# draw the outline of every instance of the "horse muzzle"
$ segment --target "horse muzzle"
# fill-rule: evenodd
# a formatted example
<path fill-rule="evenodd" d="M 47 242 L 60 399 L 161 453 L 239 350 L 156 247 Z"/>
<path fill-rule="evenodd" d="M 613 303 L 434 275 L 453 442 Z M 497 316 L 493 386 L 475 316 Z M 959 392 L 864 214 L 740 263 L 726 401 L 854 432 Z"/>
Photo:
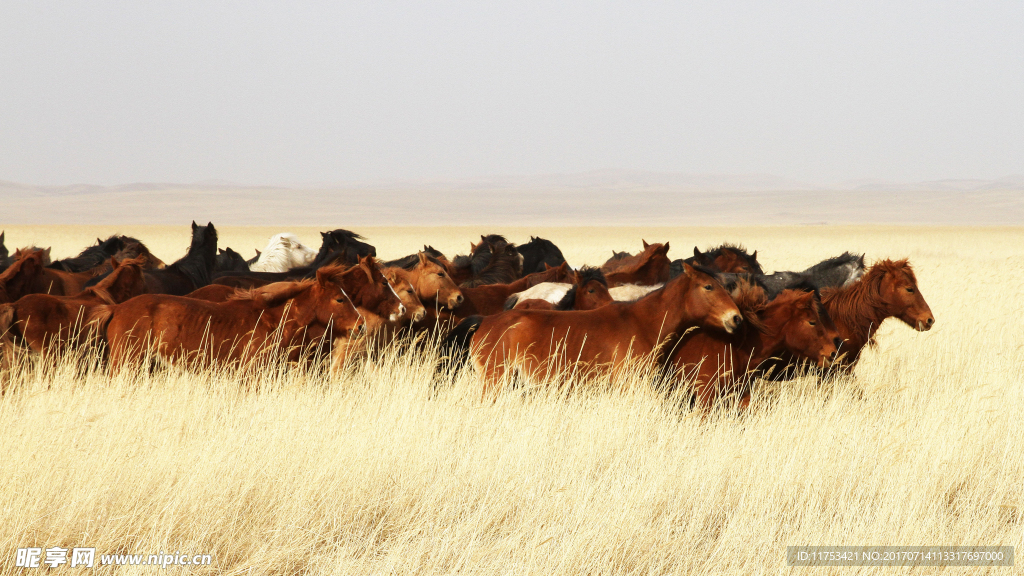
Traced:
<path fill-rule="evenodd" d="M 927 331 L 931 329 L 935 322 L 933 315 L 926 318 L 917 320 L 916 325 L 916 330 L 920 332 Z"/>
<path fill-rule="evenodd" d="M 724 328 L 727 333 L 731 334 L 737 330 L 743 323 L 743 317 L 739 314 L 730 312 L 722 316 L 722 323 Z"/>

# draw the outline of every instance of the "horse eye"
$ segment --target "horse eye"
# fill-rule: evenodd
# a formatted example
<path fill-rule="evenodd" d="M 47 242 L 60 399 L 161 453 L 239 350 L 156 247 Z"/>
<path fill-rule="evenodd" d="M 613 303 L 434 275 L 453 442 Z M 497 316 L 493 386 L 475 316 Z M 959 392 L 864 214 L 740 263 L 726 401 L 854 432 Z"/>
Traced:
<path fill-rule="evenodd" d="M 812 320 L 813 321 L 808 321 L 809 325 L 814 326 L 818 325 L 817 324 L 817 322 Z"/>
<path fill-rule="evenodd" d="M 438 276 L 443 278 L 446 275 L 443 273 L 438 273 Z"/>
<path fill-rule="evenodd" d="M 713 286 L 710 284 L 708 284 L 704 286 L 704 289 L 707 291 L 711 291 L 713 290 Z"/>
<path fill-rule="evenodd" d="M 590 289 L 589 288 L 588 293 L 592 293 L 591 294 L 595 292 L 595 290 L 594 289 Z"/>
<path fill-rule="evenodd" d="M 916 291 L 912 288 L 909 287 L 905 290 L 909 293 L 913 293 Z"/>

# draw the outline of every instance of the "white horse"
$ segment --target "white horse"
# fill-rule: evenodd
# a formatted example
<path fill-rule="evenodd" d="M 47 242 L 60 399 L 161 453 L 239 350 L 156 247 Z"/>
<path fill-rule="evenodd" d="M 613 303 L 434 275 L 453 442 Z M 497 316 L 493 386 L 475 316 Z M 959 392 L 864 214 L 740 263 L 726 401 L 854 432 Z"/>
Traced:
<path fill-rule="evenodd" d="M 505 309 L 512 309 L 520 302 L 530 299 L 540 299 L 557 304 L 574 285 L 566 283 L 545 282 L 536 285 L 524 291 L 512 295 L 506 300 Z M 665 284 L 659 284 L 651 286 L 627 284 L 609 289 L 609 293 L 615 301 L 634 301 L 663 286 Z"/>
<path fill-rule="evenodd" d="M 267 246 L 260 255 L 256 263 L 250 266 L 250 271 L 271 272 L 283 272 L 296 267 L 306 266 L 311 264 L 317 255 L 317 251 L 301 243 L 296 235 L 289 233 L 282 233 L 272 236 Z"/>

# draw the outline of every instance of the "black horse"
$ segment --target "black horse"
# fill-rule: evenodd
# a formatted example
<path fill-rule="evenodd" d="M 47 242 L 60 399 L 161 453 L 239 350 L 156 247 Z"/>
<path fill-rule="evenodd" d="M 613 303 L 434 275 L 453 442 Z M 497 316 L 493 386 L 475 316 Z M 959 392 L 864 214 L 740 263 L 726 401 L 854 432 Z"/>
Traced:
<path fill-rule="evenodd" d="M 9 257 L 9 252 L 5 244 L 5 231 L 0 232 L 0 272 L 4 271 L 8 267 L 13 263 L 13 259 Z"/>
<path fill-rule="evenodd" d="M 552 267 L 557 267 L 566 262 L 565 258 L 559 248 L 553 243 L 546 239 L 531 236 L 530 242 L 517 246 L 517 250 L 523 258 L 522 271 L 522 276 L 537 272 L 542 272 L 546 270 L 545 265 L 546 264 Z"/>
<path fill-rule="evenodd" d="M 215 260 L 214 272 L 225 271 L 249 271 L 249 263 L 239 254 L 229 247 L 225 249 L 218 249 L 218 254 Z"/>

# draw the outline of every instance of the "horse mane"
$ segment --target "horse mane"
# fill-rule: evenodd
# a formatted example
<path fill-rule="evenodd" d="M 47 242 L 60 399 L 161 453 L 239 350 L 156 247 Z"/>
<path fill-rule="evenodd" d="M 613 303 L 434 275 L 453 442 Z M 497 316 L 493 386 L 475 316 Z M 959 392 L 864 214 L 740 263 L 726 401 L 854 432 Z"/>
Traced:
<path fill-rule="evenodd" d="M 258 288 L 238 289 L 228 297 L 228 301 L 250 301 L 265 307 L 272 308 L 283 304 L 289 300 L 310 289 L 317 281 L 312 279 L 305 279 L 296 281 L 272 283 Z"/>
<path fill-rule="evenodd" d="M 555 305 L 555 310 L 572 310 L 574 306 L 577 292 L 579 288 L 592 281 L 597 281 L 607 288 L 608 284 L 604 274 L 600 268 L 589 266 L 584 266 L 576 272 L 576 276 L 575 280 L 578 280 L 560 300 Z"/>
<path fill-rule="evenodd" d="M 47 267 L 72 272 L 79 272 L 103 265 L 109 257 L 114 255 L 125 248 L 131 242 L 142 244 L 136 238 L 114 234 L 103 240 L 97 238 L 97 243 L 84 249 L 75 257 L 58 260 L 51 263 Z"/>
<path fill-rule="evenodd" d="M 576 273 L 578 280 L 577 284 L 585 284 L 595 279 L 606 287 L 609 285 L 603 272 L 600 268 L 591 266 L 584 266 L 575 272 Z"/>
<path fill-rule="evenodd" d="M 824 269 L 838 267 L 846 264 L 855 263 L 864 268 L 864 254 L 857 255 L 847 251 L 840 255 L 832 257 L 822 261 L 810 267 L 803 271 L 804 274 L 813 274 Z"/>
<path fill-rule="evenodd" d="M 741 312 L 745 323 L 761 333 L 767 333 L 768 329 L 761 317 L 769 302 L 764 289 L 756 280 L 749 275 L 743 275 L 735 280 L 735 288 L 730 291 L 732 298 Z"/>
<path fill-rule="evenodd" d="M 895 261 L 887 259 L 875 263 L 868 269 L 860 280 L 846 287 L 828 288 L 822 291 L 822 299 L 829 307 L 831 319 L 841 321 L 848 329 L 855 331 L 857 337 L 873 347 L 875 343 L 872 330 L 877 330 L 880 321 L 886 317 L 886 305 L 882 293 L 882 283 L 886 275 L 894 275 L 905 274 L 916 286 L 916 277 L 906 258 Z M 876 321 L 864 322 L 865 317 Z"/>
<path fill-rule="evenodd" d="M 750 254 L 742 244 L 734 244 L 729 242 L 725 242 L 714 248 L 709 249 L 701 253 L 702 257 L 706 258 L 712 262 L 725 252 L 733 252 L 739 256 L 757 273 L 762 274 L 763 270 L 756 258 L 756 254 Z M 689 264 L 693 264 L 698 257 L 695 255 L 683 261 Z"/>
<path fill-rule="evenodd" d="M 491 245 L 491 253 L 489 262 L 480 273 L 461 285 L 465 287 L 473 287 L 482 285 L 513 282 L 519 277 L 522 271 L 521 264 L 521 257 L 513 244 L 506 244 L 502 246 L 498 245 Z"/>

